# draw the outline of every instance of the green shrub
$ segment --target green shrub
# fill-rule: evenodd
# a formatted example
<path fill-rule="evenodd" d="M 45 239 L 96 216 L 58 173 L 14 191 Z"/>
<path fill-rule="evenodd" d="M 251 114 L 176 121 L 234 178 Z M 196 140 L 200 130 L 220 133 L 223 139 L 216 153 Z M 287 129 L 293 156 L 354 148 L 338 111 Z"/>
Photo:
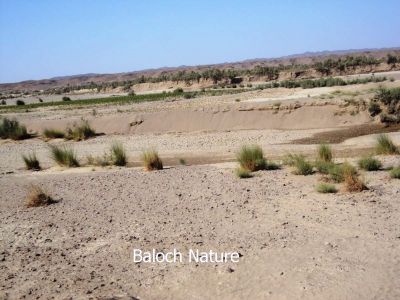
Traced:
<path fill-rule="evenodd" d="M 313 167 L 311 163 L 304 159 L 299 159 L 301 160 L 297 160 L 294 166 L 295 168 L 294 174 L 299 175 L 309 175 L 313 173 Z"/>
<path fill-rule="evenodd" d="M 147 171 L 158 170 L 162 170 L 163 168 L 162 160 L 160 158 L 158 154 L 155 150 L 148 150 L 143 152 L 141 158 L 145 168 Z"/>
<path fill-rule="evenodd" d="M 288 154 L 284 159 L 284 164 L 294 167 L 295 169 L 293 173 L 297 175 L 309 175 L 313 173 L 313 167 L 311 163 L 307 161 L 304 155 L 294 154 Z"/>
<path fill-rule="evenodd" d="M 379 170 L 382 166 L 382 163 L 378 160 L 370 156 L 362 158 L 358 161 L 358 166 L 362 169 L 368 171 L 375 171 Z"/>
<path fill-rule="evenodd" d="M 305 159 L 305 156 L 300 154 L 288 154 L 284 157 L 283 162 L 283 164 L 289 166 L 294 166 L 297 160 L 304 159 Z"/>
<path fill-rule="evenodd" d="M 251 178 L 252 176 L 251 172 L 247 169 L 240 167 L 238 168 L 236 168 L 235 171 L 236 176 L 240 178 Z"/>
<path fill-rule="evenodd" d="M 64 132 L 61 131 L 56 129 L 49 129 L 45 128 L 43 132 L 43 136 L 49 139 L 64 138 L 65 135 Z"/>
<path fill-rule="evenodd" d="M 348 175 L 356 175 L 357 173 L 357 171 L 354 166 L 353 166 L 347 162 L 340 165 L 335 165 L 331 168 L 329 170 L 329 174 L 332 180 L 333 180 L 336 182 L 341 182 L 345 181 L 345 176 Z"/>
<path fill-rule="evenodd" d="M 388 135 L 384 134 L 380 134 L 377 138 L 377 142 L 375 147 L 377 155 L 378 154 L 383 154 L 387 155 L 392 154 L 398 154 L 399 152 L 399 150 L 393 142 Z"/>
<path fill-rule="evenodd" d="M 7 139 L 7 138 L 15 140 L 20 140 L 25 139 L 30 137 L 30 135 L 28 134 L 25 126 L 20 124 L 17 120 L 13 119 L 14 120 L 7 119 L 9 118 L 4 118 L 0 124 L 0 137 L 3 139 Z"/>
<path fill-rule="evenodd" d="M 261 147 L 256 145 L 253 145 L 249 146 L 244 146 L 242 147 L 237 155 L 237 161 L 238 161 L 241 168 L 246 169 L 252 172 L 254 171 L 261 170 L 265 169 L 267 164 L 266 160 L 264 157 L 263 151 Z"/>
<path fill-rule="evenodd" d="M 181 158 L 179 160 L 179 164 L 182 165 L 186 165 L 186 163 L 185 159 Z"/>
<path fill-rule="evenodd" d="M 332 151 L 330 146 L 326 144 L 320 144 L 318 150 L 318 160 L 320 161 L 327 162 L 331 162 L 333 157 Z"/>
<path fill-rule="evenodd" d="M 63 98 L 62 96 L 62 101 L 71 101 L 70 97 L 64 96 Z"/>
<path fill-rule="evenodd" d="M 124 147 L 123 146 L 121 143 L 114 143 L 111 148 L 111 152 L 112 160 L 113 164 L 117 166 L 126 166 L 127 162 L 127 158 Z"/>
<path fill-rule="evenodd" d="M 324 174 L 329 174 L 330 169 L 334 167 L 335 165 L 333 162 L 329 162 L 317 160 L 314 165 L 318 172 Z"/>
<path fill-rule="evenodd" d="M 22 155 L 23 160 L 25 164 L 27 170 L 39 171 L 41 169 L 40 164 L 37 158 L 35 153 L 33 153 L 26 155 Z"/>
<path fill-rule="evenodd" d="M 390 174 L 391 178 L 400 179 L 400 166 L 396 167 L 394 167 L 390 172 Z"/>
<path fill-rule="evenodd" d="M 57 164 L 61 166 L 72 167 L 79 167 L 79 163 L 76 157 L 76 156 L 75 152 L 71 149 L 70 149 L 65 146 L 60 146 L 51 145 L 50 148 L 51 153 L 51 157 Z"/>
<path fill-rule="evenodd" d="M 96 133 L 94 129 L 92 129 L 87 120 L 82 120 L 80 124 L 76 124 L 71 128 L 67 128 L 67 132 L 65 136 L 66 139 L 71 139 L 77 141 L 85 140 L 96 135 Z"/>
<path fill-rule="evenodd" d="M 336 193 L 337 191 L 335 185 L 324 183 L 319 183 L 316 188 L 317 192 L 322 193 Z"/>
<path fill-rule="evenodd" d="M 25 105 L 25 102 L 22 100 L 17 100 L 16 103 L 17 106 L 21 106 Z"/>

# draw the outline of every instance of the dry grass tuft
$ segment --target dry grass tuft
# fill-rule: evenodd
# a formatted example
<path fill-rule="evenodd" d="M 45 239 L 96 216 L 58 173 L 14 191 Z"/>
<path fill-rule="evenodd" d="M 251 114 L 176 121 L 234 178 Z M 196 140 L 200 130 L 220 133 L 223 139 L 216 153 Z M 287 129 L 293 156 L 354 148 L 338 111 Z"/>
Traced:
<path fill-rule="evenodd" d="M 25 205 L 28 207 L 33 207 L 46 206 L 56 202 L 45 192 L 44 192 L 42 188 L 38 186 L 34 185 L 32 185 L 26 198 Z"/>
<path fill-rule="evenodd" d="M 376 171 L 382 168 L 382 164 L 379 160 L 372 157 L 373 156 L 368 156 L 360 159 L 358 162 L 359 167 L 364 170 L 369 171 Z"/>
<path fill-rule="evenodd" d="M 384 134 L 380 134 L 377 138 L 377 143 L 375 147 L 376 153 L 379 154 L 388 155 L 395 154 L 399 154 L 399 150 L 398 148 L 393 142 L 388 135 Z"/>
<path fill-rule="evenodd" d="M 352 172 L 352 170 L 348 168 L 345 168 L 343 172 L 344 184 L 346 191 L 351 192 L 360 192 L 368 189 L 364 183 L 359 177 L 356 173 Z"/>
<path fill-rule="evenodd" d="M 267 164 L 266 160 L 264 157 L 263 151 L 261 147 L 257 145 L 253 145 L 249 146 L 244 146 L 242 147 L 237 155 L 237 161 L 238 161 L 241 168 L 249 170 L 251 172 L 265 169 Z"/>
<path fill-rule="evenodd" d="M 333 156 L 331 148 L 328 144 L 320 144 L 318 150 L 318 160 L 324 162 L 332 162 Z"/>
<path fill-rule="evenodd" d="M 35 153 L 33 153 L 26 155 L 22 155 L 23 160 L 25 164 L 27 170 L 30 170 L 37 171 L 41 170 L 40 164 L 37 158 Z"/>
<path fill-rule="evenodd" d="M 127 162 L 127 157 L 125 151 L 125 150 L 122 144 L 117 142 L 113 144 L 111 148 L 111 155 L 113 164 L 117 166 L 126 166 Z M 162 165 L 161 168 L 162 170 Z"/>
<path fill-rule="evenodd" d="M 336 193 L 337 191 L 335 185 L 326 183 L 319 183 L 316 187 L 317 192 L 322 193 Z"/>
<path fill-rule="evenodd" d="M 143 162 L 144 166 L 144 168 L 148 171 L 158 170 L 162 170 L 163 169 L 163 165 L 162 161 L 157 152 L 158 151 L 152 150 L 148 150 L 143 152 L 141 158 Z"/>
<path fill-rule="evenodd" d="M 68 167 L 79 167 L 79 163 L 76 156 L 75 152 L 71 149 L 68 148 L 64 146 L 63 147 L 59 146 L 51 145 L 50 147 L 51 153 L 51 157 L 58 165 Z"/>
<path fill-rule="evenodd" d="M 87 120 L 82 120 L 80 124 L 74 124 L 72 128 L 70 127 L 66 129 L 66 133 L 65 138 L 71 140 L 80 141 L 85 140 L 91 137 L 94 137 L 96 134 L 95 130 L 92 128 Z"/>
<path fill-rule="evenodd" d="M 56 129 L 47 129 L 47 128 L 43 130 L 43 136 L 48 139 L 51 139 L 64 138 L 65 135 L 64 132 Z"/>

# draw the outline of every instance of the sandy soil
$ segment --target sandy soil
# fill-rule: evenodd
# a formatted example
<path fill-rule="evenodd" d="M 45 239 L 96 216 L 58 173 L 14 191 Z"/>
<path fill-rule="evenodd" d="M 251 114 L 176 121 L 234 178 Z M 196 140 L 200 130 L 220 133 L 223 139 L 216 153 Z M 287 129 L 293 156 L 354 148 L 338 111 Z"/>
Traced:
<path fill-rule="evenodd" d="M 45 128 L 62 128 L 82 118 L 88 119 L 96 131 L 106 134 L 81 142 L 59 140 L 45 141 L 40 137 L 18 141 L 0 140 L 0 299 L 307 299 L 400 299 L 400 180 L 390 179 L 387 170 L 362 174 L 370 190 L 353 194 L 343 191 L 333 195 L 315 193 L 315 185 L 321 180 L 320 175 L 294 176 L 286 166 L 282 170 L 257 172 L 253 178 L 240 180 L 234 174 L 236 151 L 244 144 L 260 144 L 269 159 L 280 160 L 288 152 L 303 153 L 314 159 L 316 144 L 293 142 L 303 139 L 313 140 L 317 134 L 340 134 L 341 130 L 375 125 L 364 108 L 348 104 L 348 98 L 354 102 L 370 99 L 372 94 L 369 86 L 343 87 L 340 93 L 331 94 L 338 88 L 320 91 L 315 96 L 303 98 L 312 90 L 293 90 L 255 91 L 236 95 L 113 106 L 109 105 L 83 108 L 45 108 L 25 113 L 7 113 L 7 117 L 16 117 L 32 131 L 40 132 Z M 49 156 L 49 144 L 68 145 L 75 150 L 81 162 L 85 163 L 87 155 L 99 156 L 108 150 L 113 141 L 122 141 L 128 153 L 129 167 L 85 167 L 70 169 L 55 167 Z M 183 253 L 191 249 L 240 252 L 239 263 L 134 263 L 131 255 L 134 248 L 167 252 L 175 248 Z M 348 139 L 332 145 L 337 161 L 348 161 L 354 164 L 361 155 L 371 152 L 377 135 L 367 135 Z M 24 199 L 31 183 L 44 187 L 57 202 L 46 207 L 25 208 Z M 142 149 L 157 148 L 167 167 L 163 171 L 147 172 L 137 167 Z M 39 172 L 25 171 L 21 155 L 35 151 L 44 169 Z M 384 163 L 384 168 L 400 165 L 400 156 L 379 157 Z M 275 97 L 285 100 L 278 106 L 253 99 L 271 99 Z M 390 137 L 400 145 L 400 132 L 391 132 Z M 179 166 L 180 158 L 187 160 L 188 166 Z M 388 85 L 399 86 L 398 80 Z M 357 96 L 348 94 L 356 90 Z"/>
<path fill-rule="evenodd" d="M 400 297 L 398 277 L 400 273 L 400 233 L 398 224 L 400 217 L 400 181 L 389 180 L 386 171 L 365 174 L 370 190 L 356 194 L 320 195 L 313 190 L 319 176 L 294 176 L 288 169 L 258 172 L 255 178 L 240 181 L 232 173 L 232 165 L 227 165 L 180 167 L 150 173 L 134 169 L 124 169 L 106 172 L 40 175 L 40 174 L 4 176 L 0 178 L 1 207 L 0 292 L 3 298 L 47 298 L 51 295 L 57 298 L 116 297 L 134 297 L 142 299 L 194 299 L 207 298 L 230 299 L 322 299 L 395 299 Z M 191 248 L 237 251 L 243 255 L 238 264 L 138 264 L 132 262 L 131 253 L 133 248 L 166 250 L 175 248 L 185 251 Z M 47 207 L 28 209 L 22 207 L 27 185 L 32 182 L 45 186 L 58 202 Z M 399 158 L 392 158 L 387 164 L 400 163 Z"/>

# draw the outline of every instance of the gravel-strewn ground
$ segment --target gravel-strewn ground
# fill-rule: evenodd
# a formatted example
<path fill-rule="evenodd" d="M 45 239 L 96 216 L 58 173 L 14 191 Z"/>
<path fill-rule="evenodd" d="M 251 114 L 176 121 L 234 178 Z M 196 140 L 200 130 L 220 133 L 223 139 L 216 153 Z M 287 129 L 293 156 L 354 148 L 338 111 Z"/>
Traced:
<path fill-rule="evenodd" d="M 331 299 L 398 299 L 400 295 L 400 181 L 390 179 L 386 171 L 364 174 L 370 190 L 355 194 L 341 192 L 335 195 L 322 195 L 313 191 L 319 175 L 295 176 L 288 169 L 258 172 L 254 178 L 243 180 L 237 179 L 232 172 L 233 165 L 179 167 L 153 172 L 145 172 L 139 169 L 115 169 L 103 172 L 73 173 L 66 171 L 49 174 L 39 173 L 1 176 L 0 182 L 0 299 L 38 298 L 77 299 L 114 297 L 149 299 Z M 211 264 L 134 264 L 130 256 L 132 248 L 167 250 L 176 248 L 183 252 L 190 248 L 194 249 L 241 252 L 240 263 Z M 48 207 L 24 208 L 23 202 L 29 183 L 41 184 L 59 202 Z M 387 164 L 399 164 L 399 158 L 391 157 Z"/>

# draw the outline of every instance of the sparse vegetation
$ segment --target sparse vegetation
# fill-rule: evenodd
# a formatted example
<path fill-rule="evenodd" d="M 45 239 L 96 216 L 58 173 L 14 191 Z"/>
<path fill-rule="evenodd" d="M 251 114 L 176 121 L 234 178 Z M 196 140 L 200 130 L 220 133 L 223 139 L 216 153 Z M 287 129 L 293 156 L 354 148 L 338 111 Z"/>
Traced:
<path fill-rule="evenodd" d="M 179 159 L 179 164 L 182 165 L 186 165 L 187 164 L 185 160 L 186 159 L 180 158 Z"/>
<path fill-rule="evenodd" d="M 326 144 L 320 144 L 318 148 L 318 160 L 324 162 L 331 162 L 333 157 L 332 151 L 330 146 Z"/>
<path fill-rule="evenodd" d="M 24 139 L 29 138 L 30 136 L 27 132 L 26 128 L 23 124 L 22 126 L 16 119 L 11 120 L 7 118 L 4 118 L 0 124 L 0 138 L 5 139 L 21 140 Z"/>
<path fill-rule="evenodd" d="M 335 165 L 331 168 L 329 170 L 329 174 L 332 180 L 333 180 L 336 182 L 342 182 L 345 180 L 345 176 L 350 174 L 355 175 L 357 175 L 357 171 L 354 166 L 346 162 L 340 165 Z"/>
<path fill-rule="evenodd" d="M 317 160 L 314 165 L 318 172 L 324 174 L 329 174 L 330 170 L 336 165 L 332 162 L 327 162 L 319 160 Z"/>
<path fill-rule="evenodd" d="M 111 155 L 113 164 L 117 166 L 126 166 L 127 162 L 127 157 L 123 145 L 120 143 L 115 142 L 112 146 L 111 149 Z"/>
<path fill-rule="evenodd" d="M 377 154 L 389 155 L 394 154 L 399 154 L 399 150 L 398 148 L 393 142 L 388 135 L 384 134 L 380 134 L 377 138 L 377 142 L 375 148 Z"/>
<path fill-rule="evenodd" d="M 322 193 L 336 193 L 337 191 L 335 185 L 326 183 L 319 183 L 316 187 L 317 192 Z"/>
<path fill-rule="evenodd" d="M 400 179 L 400 166 L 396 167 L 394 167 L 390 172 L 390 174 L 391 178 Z"/>
<path fill-rule="evenodd" d="M 58 165 L 68 167 L 79 167 L 79 163 L 75 153 L 72 149 L 68 148 L 65 146 L 59 146 L 51 145 L 50 148 L 51 153 L 51 157 Z"/>
<path fill-rule="evenodd" d="M 27 170 L 39 171 L 41 169 L 40 164 L 37 158 L 35 153 L 34 152 L 27 155 L 22 155 L 23 160 L 25 164 Z"/>
<path fill-rule="evenodd" d="M 91 155 L 89 155 L 86 157 L 87 161 L 87 165 L 95 166 L 99 166 L 103 167 L 108 166 L 112 164 L 112 158 L 111 154 L 107 153 L 105 153 L 101 156 L 95 157 Z"/>
<path fill-rule="evenodd" d="M 47 129 L 47 128 L 43 130 L 43 136 L 48 139 L 64 138 L 65 135 L 64 132 L 61 131 L 56 129 Z"/>
<path fill-rule="evenodd" d="M 313 168 L 312 164 L 308 161 L 306 159 L 304 155 L 294 154 L 290 154 L 286 156 L 284 160 L 284 164 L 294 167 L 296 169 L 292 172 L 297 175 L 309 175 L 313 173 Z"/>
<path fill-rule="evenodd" d="M 361 158 L 358 162 L 359 167 L 364 170 L 369 171 L 375 171 L 379 170 L 382 166 L 382 164 L 378 159 L 374 158 L 371 156 L 366 156 L 368 157 Z"/>
<path fill-rule="evenodd" d="M 25 205 L 28 207 L 33 207 L 46 206 L 56 202 L 45 192 L 44 192 L 42 188 L 36 185 L 32 185 L 28 194 L 26 198 Z"/>
<path fill-rule="evenodd" d="M 377 103 L 381 111 L 373 109 L 372 112 L 370 110 L 371 115 L 373 116 L 380 113 L 381 115 L 381 122 L 386 123 L 400 123 L 400 87 L 390 88 L 392 89 L 382 88 L 378 89 L 372 103 Z M 377 108 L 376 104 L 373 105 Z"/>
<path fill-rule="evenodd" d="M 163 164 L 158 154 L 155 150 L 148 150 L 143 152 L 141 158 L 144 165 L 144 167 L 147 171 L 158 170 L 162 170 L 163 168 Z"/>
<path fill-rule="evenodd" d="M 360 192 L 367 189 L 366 185 L 364 183 L 359 177 L 357 174 L 353 173 L 351 169 L 347 168 L 344 168 L 343 171 L 344 182 L 345 188 L 348 192 Z"/>
<path fill-rule="evenodd" d="M 253 145 L 249 146 L 244 146 L 242 147 L 237 155 L 237 160 L 239 163 L 240 167 L 247 170 L 251 172 L 259 170 L 262 170 L 266 168 L 267 162 L 265 158 L 264 157 L 263 151 L 261 147 L 257 145 Z"/>
<path fill-rule="evenodd" d="M 235 171 L 236 176 L 243 179 L 246 178 L 251 178 L 252 176 L 251 172 L 247 169 L 240 167 L 238 168 L 236 168 Z"/>
<path fill-rule="evenodd" d="M 94 137 L 96 134 L 95 130 L 92 128 L 87 120 L 82 120 L 80 124 L 75 124 L 71 127 L 67 128 L 65 136 L 66 139 L 71 139 L 77 141 L 85 140 L 91 137 Z"/>

